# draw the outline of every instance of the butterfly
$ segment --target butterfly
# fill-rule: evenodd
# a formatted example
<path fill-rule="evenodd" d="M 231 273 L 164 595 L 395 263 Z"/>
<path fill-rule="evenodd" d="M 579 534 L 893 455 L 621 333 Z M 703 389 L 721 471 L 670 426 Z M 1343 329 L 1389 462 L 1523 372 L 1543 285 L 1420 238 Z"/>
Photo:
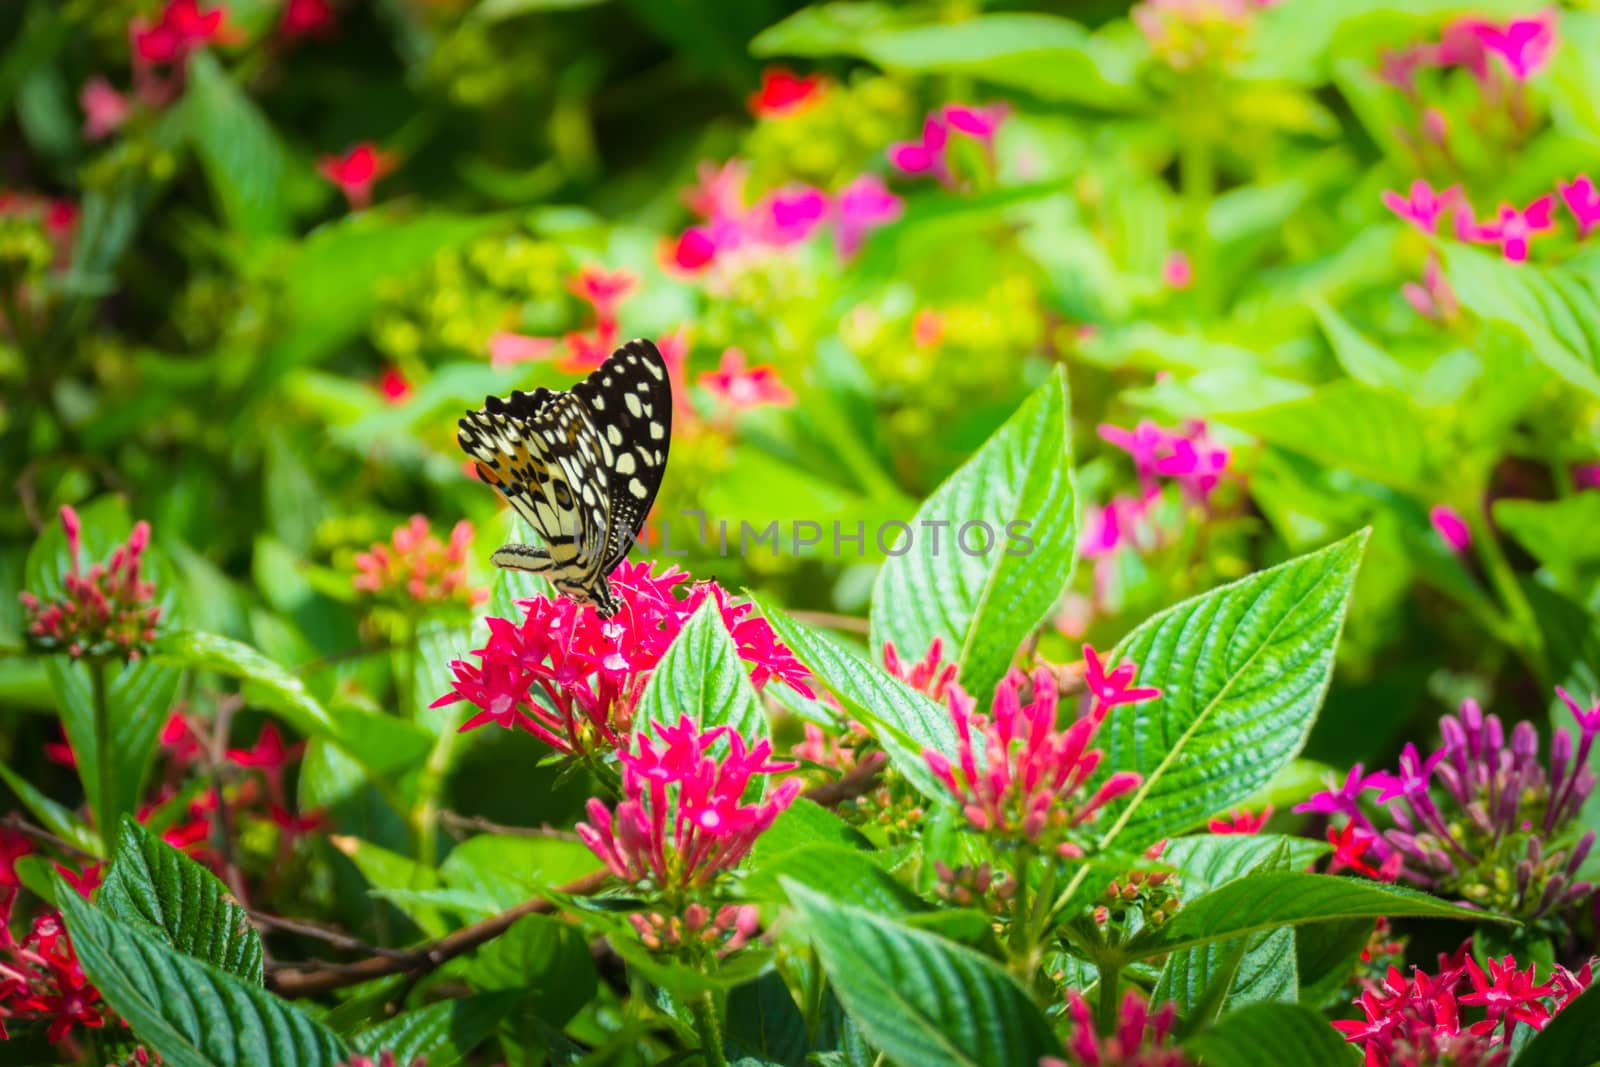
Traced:
<path fill-rule="evenodd" d="M 659 489 L 666 466 L 671 430 L 672 398 L 667 364 L 653 342 L 640 339 L 621 344 L 599 368 L 569 390 L 514 391 L 508 398 L 487 397 L 481 410 L 468 412 L 458 423 L 458 440 L 482 480 L 498 489 L 544 542 L 543 546 L 508 544 L 491 554 L 495 566 L 546 575 L 559 592 L 582 604 L 593 604 L 601 618 L 610 619 L 620 608 L 606 577 L 632 548 Z"/>

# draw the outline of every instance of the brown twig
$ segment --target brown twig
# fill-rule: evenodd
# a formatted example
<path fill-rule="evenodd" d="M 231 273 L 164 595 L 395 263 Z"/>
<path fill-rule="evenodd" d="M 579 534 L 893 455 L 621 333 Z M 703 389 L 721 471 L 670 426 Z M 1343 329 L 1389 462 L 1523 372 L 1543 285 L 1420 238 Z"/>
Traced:
<path fill-rule="evenodd" d="M 519 826 L 496 823 L 481 816 L 468 816 L 446 810 L 439 813 L 439 822 L 460 839 L 467 831 L 507 836 L 562 840 L 567 841 L 581 841 L 580 837 L 574 832 L 557 828 L 545 823 L 538 827 Z"/>
<path fill-rule="evenodd" d="M 839 778 L 815 786 L 801 794 L 806 798 L 822 806 L 831 808 L 863 795 L 874 787 L 887 761 L 887 756 L 880 752 L 864 760 Z"/>
<path fill-rule="evenodd" d="M 98 862 L 101 857 L 50 832 L 29 822 L 19 812 L 12 812 L 5 816 L 3 823 L 5 827 L 78 856 Z"/>
<path fill-rule="evenodd" d="M 269 970 L 266 980 L 267 987 L 286 999 L 311 996 L 394 974 L 423 975 L 501 935 L 523 916 L 554 912 L 558 906 L 548 899 L 537 897 L 455 931 L 445 937 L 394 956 L 376 955 L 348 964 L 313 961 L 280 964 Z M 555 892 L 568 896 L 590 896 L 602 889 L 611 876 L 608 871 L 598 871 L 561 887 Z"/>
<path fill-rule="evenodd" d="M 322 941 L 334 947 L 381 957 L 403 959 L 409 956 L 408 950 L 392 949 L 372 945 L 331 926 L 317 922 L 274 915 L 249 909 L 247 914 L 259 928 L 286 931 Z"/>
<path fill-rule="evenodd" d="M 840 630 L 864 635 L 869 632 L 869 622 L 865 619 L 836 613 L 802 610 L 792 610 L 788 614 L 793 618 L 808 625 Z"/>

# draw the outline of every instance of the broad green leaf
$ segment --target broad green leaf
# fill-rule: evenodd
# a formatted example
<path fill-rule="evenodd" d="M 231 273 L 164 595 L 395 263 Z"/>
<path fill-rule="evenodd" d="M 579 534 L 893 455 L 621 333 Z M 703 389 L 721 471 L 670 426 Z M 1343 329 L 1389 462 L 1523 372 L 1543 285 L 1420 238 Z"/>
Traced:
<path fill-rule="evenodd" d="M 1538 359 L 1570 383 L 1600 396 L 1600 299 L 1590 278 L 1562 268 L 1510 263 L 1462 244 L 1447 242 L 1441 245 L 1445 260 L 1446 276 L 1462 306 L 1486 322 L 1503 324 L 1522 336 Z"/>
<path fill-rule="evenodd" d="M 1200 834 L 1170 839 L 1158 861 L 1173 868 L 1182 878 L 1187 899 L 1246 875 L 1266 864 L 1277 868 L 1303 870 L 1330 849 L 1325 842 L 1278 834 L 1225 835 Z"/>
<path fill-rule="evenodd" d="M 1363 531 L 1331 546 L 1183 602 L 1151 618 L 1124 639 L 1111 654 L 1110 662 L 1139 664 L 1138 683 L 1162 687 L 1163 694 L 1153 702 L 1116 708 L 1100 735 L 1109 769 L 1139 772 L 1142 783 L 1118 811 L 1099 843 L 1134 850 L 1192 827 L 1250 796 L 1299 753 L 1326 691 L 1348 599 L 1367 533 Z"/>
<path fill-rule="evenodd" d="M 1600 1062 L 1600 984 L 1595 984 L 1570 1003 L 1523 1047 L 1512 1062 L 1514 1067 L 1591 1067 Z"/>
<path fill-rule="evenodd" d="M 396 1064 L 405 1067 L 421 1056 L 430 1067 L 454 1067 L 494 1032 L 500 1021 L 515 1003 L 516 997 L 511 993 L 495 992 L 448 1000 L 405 1012 L 362 1029 L 351 1038 L 351 1043 L 357 1051 L 376 1058 L 384 1049 L 394 1051 Z"/>
<path fill-rule="evenodd" d="M 202 165 L 224 215 L 234 228 L 251 238 L 285 233 L 289 219 L 284 194 L 287 167 L 286 153 L 271 125 L 257 108 L 253 100 L 239 88 L 209 52 L 195 52 L 188 65 L 188 81 L 182 102 L 184 116 Z"/>
<path fill-rule="evenodd" d="M 262 1064 L 292 1063 L 304 1067 L 332 1067 L 345 1059 L 339 1038 L 295 1006 L 219 968 L 179 953 L 151 933 L 108 917 L 59 881 L 56 895 L 82 969 L 107 1002 L 131 1027 L 134 1035 L 172 1067 L 258 1067 Z"/>
<path fill-rule="evenodd" d="M 472 891 L 497 902 L 500 908 L 509 908 L 545 890 L 561 886 L 598 870 L 601 862 L 578 840 L 555 837 L 520 837 L 498 834 L 478 834 L 454 848 L 439 869 L 439 875 L 450 889 Z"/>
<path fill-rule="evenodd" d="M 1207 1019 L 1246 1004 L 1261 1002 L 1296 1002 L 1298 991 L 1296 933 L 1294 929 L 1282 928 L 1172 953 L 1163 968 L 1151 996 L 1154 1002 L 1174 1001 L 1179 1017 L 1191 1025 L 1198 1016 Z"/>
<path fill-rule="evenodd" d="M 338 730 L 332 717 L 308 691 L 301 680 L 250 646 L 220 635 L 191 631 L 177 631 L 163 636 L 156 644 L 155 655 L 156 661 L 195 670 L 212 672 L 243 681 L 245 698 L 255 705 L 275 713 L 296 730 L 309 736 L 338 737 Z"/>
<path fill-rule="evenodd" d="M 802 846 L 751 863 L 742 885 L 744 894 L 753 899 L 774 901 L 784 899 L 781 886 L 797 884 L 826 894 L 835 902 L 869 909 L 878 915 L 904 915 L 927 910 L 927 905 L 875 861 L 873 853 L 841 848 L 833 845 L 819 844 Z"/>
<path fill-rule="evenodd" d="M 1317 300 L 1313 308 L 1336 357 L 1346 373 L 1363 385 L 1375 389 L 1391 389 L 1404 392 L 1414 388 L 1412 373 L 1323 301 Z"/>
<path fill-rule="evenodd" d="M 336 835 L 330 838 L 331 843 L 354 863 L 373 890 L 436 890 L 440 888 L 439 873 L 409 858 L 358 838 L 345 835 Z M 427 935 L 434 938 L 443 937 L 448 931 L 448 923 L 432 904 L 401 908 L 406 914 Z"/>
<path fill-rule="evenodd" d="M 111 867 L 95 901 L 108 916 L 133 924 L 144 923 L 177 950 L 259 986 L 263 977 L 262 942 L 248 915 L 218 879 L 198 863 L 166 843 L 132 819 L 125 816 Z"/>
<path fill-rule="evenodd" d="M 46 795 L 26 779 L 10 769 L 6 764 L 0 762 L 0 778 L 45 829 L 90 854 L 100 854 L 101 843 L 96 832 L 73 812 Z"/>
<path fill-rule="evenodd" d="M 774 856 L 806 845 L 831 845 L 850 850 L 870 849 L 872 845 L 862 834 L 828 809 L 802 796 L 794 801 L 757 840 L 752 856 L 758 860 L 765 856 Z"/>
<path fill-rule="evenodd" d="M 1457 906 L 1408 888 L 1352 878 L 1288 871 L 1272 871 L 1229 882 L 1184 904 L 1175 917 L 1160 928 L 1146 928 L 1125 947 L 1132 958 L 1146 958 L 1194 946 L 1288 925 L 1382 916 L 1448 918 L 1471 922 L 1508 921 L 1490 913 Z"/>
<path fill-rule="evenodd" d="M 948 792 L 931 772 L 921 754 L 928 747 L 955 759 L 957 749 L 955 731 L 948 710 L 842 646 L 834 637 L 792 619 L 760 595 L 751 594 L 759 612 L 766 618 L 779 638 L 845 706 L 849 713 L 873 730 L 898 772 L 929 799 L 944 799 Z"/>
<path fill-rule="evenodd" d="M 751 682 L 748 667 L 741 659 L 714 598 L 707 598 L 673 641 L 650 676 L 634 719 L 646 730 L 649 724 L 675 725 L 683 714 L 698 722 L 701 727 L 730 726 L 752 745 L 768 736 L 768 721 Z"/>
<path fill-rule="evenodd" d="M 835 993 L 868 1040 L 895 1062 L 923 1067 L 991 1067 L 996 1064 L 1035 1064 L 1041 1056 L 1059 1054 L 1059 1047 L 1046 1019 L 1023 988 L 998 963 L 967 948 L 857 908 L 835 904 L 825 896 L 788 881 L 784 887 L 818 953 Z"/>
<path fill-rule="evenodd" d="M 862 35 L 867 32 L 893 26 L 902 16 L 893 6 L 871 0 L 835 0 L 806 6 L 779 22 L 765 29 L 751 41 L 749 47 L 752 54 L 760 57 L 793 56 L 816 58 L 854 54 Z"/>
<path fill-rule="evenodd" d="M 1391 391 L 1378 391 L 1353 381 L 1339 381 L 1320 387 L 1305 397 L 1247 411 L 1223 411 L 1212 414 L 1215 419 L 1253 435 L 1270 444 L 1310 458 L 1335 469 L 1345 470 L 1396 488 L 1418 491 L 1426 489 L 1429 470 L 1429 441 L 1425 432 L 1426 420 L 1404 395 Z"/>
<path fill-rule="evenodd" d="M 1054 607 L 1073 572 L 1078 522 L 1067 421 L 1069 402 L 1064 368 L 1059 368 L 979 451 L 928 498 L 911 523 L 908 550 L 885 561 L 874 588 L 871 621 L 873 646 L 878 651 L 891 640 L 905 657 L 919 659 L 936 639 L 942 640 L 945 658 L 959 667 L 961 684 L 983 702 L 1006 672 L 1023 640 Z"/>
<path fill-rule="evenodd" d="M 725 1038 L 730 1059 L 735 1063 L 755 1062 L 783 1067 L 804 1067 L 810 1047 L 805 1020 L 782 976 L 772 970 L 753 982 L 736 987 L 728 996 Z"/>
<path fill-rule="evenodd" d="M 1311 1008 L 1328 1008 L 1356 972 L 1361 957 L 1373 933 L 1376 919 L 1353 919 L 1321 923 L 1301 927 L 1295 931 L 1297 970 L 1300 984 L 1299 1001 Z"/>
<path fill-rule="evenodd" d="M 1571 577 L 1579 566 L 1600 561 L 1600 538 L 1595 535 L 1600 529 L 1600 492 L 1583 491 L 1558 500 L 1544 501 L 1505 499 L 1496 500 L 1493 506 L 1493 517 L 1496 524 L 1510 534 L 1542 564 L 1561 577 Z"/>
<path fill-rule="evenodd" d="M 1297 1067 L 1355 1067 L 1359 1057 L 1321 1015 L 1299 1005 L 1271 1003 L 1253 1005 L 1230 1014 L 1208 1029 L 1185 1042 L 1185 1047 L 1209 1067 L 1280 1067 L 1291 1062 Z"/>
<path fill-rule="evenodd" d="M 475 988 L 489 991 L 516 990 L 532 998 L 541 1017 L 555 1025 L 562 1025 L 596 994 L 597 978 L 593 959 L 580 929 L 556 917 L 536 914 L 520 918 L 504 933 L 477 951 L 467 970 L 467 977 Z"/>

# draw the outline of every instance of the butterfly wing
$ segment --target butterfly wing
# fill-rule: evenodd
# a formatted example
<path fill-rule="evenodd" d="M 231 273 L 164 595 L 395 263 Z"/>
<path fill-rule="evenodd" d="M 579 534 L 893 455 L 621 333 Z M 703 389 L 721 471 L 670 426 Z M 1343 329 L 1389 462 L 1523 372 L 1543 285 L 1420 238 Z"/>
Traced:
<path fill-rule="evenodd" d="M 540 389 L 531 393 L 515 392 L 508 398 L 487 397 L 483 409 L 467 414 L 459 423 L 458 441 L 465 452 L 475 460 L 479 477 L 496 488 L 545 541 L 557 579 L 584 585 L 599 570 L 595 563 L 607 546 L 609 526 L 601 466 L 601 439 L 582 404 L 570 393 Z"/>
<path fill-rule="evenodd" d="M 587 405 L 600 440 L 600 455 L 610 507 L 602 574 L 608 573 L 627 556 L 658 493 L 665 470 L 671 435 L 672 397 L 667 364 L 655 344 L 641 338 L 621 345 L 601 366 L 570 391 Z"/>

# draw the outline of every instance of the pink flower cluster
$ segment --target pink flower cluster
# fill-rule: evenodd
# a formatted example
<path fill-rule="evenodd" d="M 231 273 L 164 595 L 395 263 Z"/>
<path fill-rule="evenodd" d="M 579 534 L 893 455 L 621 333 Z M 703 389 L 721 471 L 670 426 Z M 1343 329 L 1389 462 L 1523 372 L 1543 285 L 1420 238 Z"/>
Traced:
<path fill-rule="evenodd" d="M 1416 179 L 1405 194 L 1386 189 L 1381 197 L 1389 210 L 1425 234 L 1436 235 L 1441 221 L 1449 220 L 1456 239 L 1473 243 L 1497 245 L 1506 261 L 1526 262 L 1534 238 L 1554 230 L 1555 195 L 1545 193 L 1520 208 L 1502 202 L 1493 218 L 1478 222 L 1473 208 L 1459 185 L 1436 191 L 1424 180 Z M 1569 182 L 1559 184 L 1557 190 L 1578 226 L 1581 239 L 1600 223 L 1600 196 L 1588 174 L 1581 174 Z"/>
<path fill-rule="evenodd" d="M 52 1043 L 61 1041 L 78 1028 L 100 1028 L 105 1026 L 109 1015 L 96 988 L 85 977 L 57 911 L 36 916 L 28 934 L 19 942 L 10 931 L 12 894 L 0 894 L 0 1041 L 8 1039 L 7 1020 L 27 1025 L 46 1024 L 45 1038 Z"/>
<path fill-rule="evenodd" d="M 1185 71 L 1235 58 L 1257 13 L 1275 4 L 1279 0 L 1146 0 L 1131 7 L 1130 18 L 1149 44 L 1153 53 L 1174 70 Z"/>
<path fill-rule="evenodd" d="M 1098 1033 L 1089 1004 L 1077 989 L 1067 991 L 1067 1014 L 1072 1028 L 1065 1042 L 1066 1058 L 1046 1057 L 1040 1059 L 1038 1067 L 1193 1067 L 1194 1063 L 1177 1044 L 1177 1017 L 1175 1004 L 1167 1002 L 1152 1013 L 1145 997 L 1138 990 L 1129 989 L 1121 1003 L 1116 1028 L 1103 1037 Z"/>
<path fill-rule="evenodd" d="M 1384 56 L 1381 70 L 1384 80 L 1410 95 L 1416 96 L 1415 74 L 1423 68 L 1459 68 L 1468 70 L 1480 84 L 1489 85 L 1498 72 L 1518 83 L 1525 82 L 1549 66 L 1555 50 L 1557 11 L 1552 7 L 1532 16 L 1515 18 L 1500 22 L 1474 17 L 1464 17 L 1449 23 L 1437 42 L 1421 42 Z"/>
<path fill-rule="evenodd" d="M 969 139 L 981 147 L 986 165 L 992 174 L 995 169 L 994 143 L 1000 127 L 1009 112 L 1004 102 L 986 106 L 948 104 L 926 116 L 919 141 L 893 143 L 887 148 L 888 161 L 903 175 L 910 177 L 931 176 L 947 187 L 954 188 L 959 184 L 951 157 L 953 137 Z"/>
<path fill-rule="evenodd" d="M 428 520 L 420 514 L 394 530 L 389 543 L 378 542 L 354 557 L 357 573 L 353 579 L 354 588 L 360 592 L 401 597 L 420 608 L 456 603 L 470 606 L 486 602 L 489 594 L 488 588 L 470 588 L 466 564 L 474 533 L 471 522 L 462 519 L 453 527 L 448 544 L 443 543 L 432 533 Z"/>
<path fill-rule="evenodd" d="M 841 257 L 853 257 L 869 232 L 900 217 L 902 204 L 877 175 L 868 173 L 858 177 L 833 196 L 812 186 L 792 185 L 773 190 L 749 206 L 744 195 L 749 166 L 736 158 L 719 167 L 708 162 L 699 167 L 700 184 L 685 192 L 685 202 L 701 220 L 684 231 L 665 254 L 669 266 L 685 273 L 699 273 L 716 264 L 730 271 L 805 241 L 826 225 L 833 225 L 836 250 Z"/>
<path fill-rule="evenodd" d="M 142 576 L 142 556 L 148 545 L 151 528 L 143 521 L 136 523 L 126 543 L 116 548 L 107 564 L 96 563 L 85 573 L 81 568 L 81 523 L 74 509 L 64 505 L 59 512 L 71 559 L 69 571 L 62 577 L 63 591 L 60 597 L 47 603 L 28 591 L 19 595 L 27 616 L 27 628 L 30 638 L 44 647 L 65 649 L 70 656 L 115 654 L 132 660 L 139 657 L 142 648 L 154 640 L 161 609 L 154 601 L 155 585 Z"/>
<path fill-rule="evenodd" d="M 688 947 L 712 948 L 718 956 L 726 956 L 745 946 L 759 929 L 759 909 L 754 905 L 725 904 L 713 912 L 705 905 L 695 902 L 686 907 L 682 916 L 668 917 L 659 912 L 631 913 L 627 918 L 645 946 L 653 951 L 673 951 Z"/>
<path fill-rule="evenodd" d="M 764 740 L 749 748 L 740 733 L 725 725 L 703 731 L 685 715 L 676 726 L 658 725 L 655 738 L 641 734 L 636 739 L 637 752 L 619 751 L 624 798 L 613 813 L 596 797 L 588 802 L 589 821 L 576 826 L 579 836 L 617 878 L 633 883 L 650 882 L 657 891 L 674 894 L 706 886 L 720 873 L 736 867 L 760 836 L 800 793 L 799 779 L 781 781 L 764 801 L 748 805 L 742 801 L 753 779 L 794 769 L 795 763 L 773 761 L 770 743 Z M 719 756 L 712 752 L 724 741 L 727 750 Z"/>
<path fill-rule="evenodd" d="M 1587 963 L 1576 974 L 1557 964 L 1549 980 L 1537 982 L 1534 967 L 1519 971 L 1512 956 L 1488 960 L 1487 971 L 1472 958 L 1470 940 L 1449 957 L 1441 956 L 1435 976 L 1415 967 L 1409 979 L 1392 965 L 1383 981 L 1369 981 L 1355 1003 L 1364 1018 L 1331 1023 L 1349 1042 L 1363 1045 L 1366 1067 L 1433 1067 L 1444 1063 L 1462 1067 L 1505 1067 L 1511 1054 L 1513 1033 L 1519 1023 L 1539 1031 L 1591 983 L 1591 964 Z M 1463 1022 L 1463 1009 L 1482 1009 L 1482 1018 L 1469 1023 Z"/>
<path fill-rule="evenodd" d="M 623 749 L 632 731 L 633 712 L 650 674 L 675 637 L 702 603 L 713 598 L 744 662 L 752 667 L 752 681 L 758 689 L 774 678 L 809 697 L 808 674 L 763 619 L 750 616 L 751 605 L 731 600 L 716 583 L 701 583 L 680 599 L 675 588 L 690 576 L 671 567 L 653 576 L 649 564 L 624 561 L 611 574 L 611 585 L 623 608 L 611 621 L 601 621 L 591 606 L 580 607 L 567 598 L 536 598 L 518 603 L 527 611 L 521 624 L 491 616 L 488 644 L 473 653 L 479 662 L 453 661 L 453 689 L 432 704 L 437 707 L 465 700 L 480 710 L 459 728 L 464 731 L 492 722 L 506 728 L 522 728 L 568 756 Z"/>
<path fill-rule="evenodd" d="M 698 381 L 726 412 L 737 412 L 763 406 L 788 406 L 794 403 L 794 395 L 780 379 L 776 368 L 766 365 L 747 367 L 743 351 L 735 346 L 725 350 L 718 370 L 701 374 Z"/>
<path fill-rule="evenodd" d="M 954 684 L 946 695 L 956 732 L 957 761 L 929 748 L 923 754 L 930 769 L 957 800 L 971 825 L 986 833 L 1038 842 L 1048 829 L 1062 855 L 1080 855 L 1082 850 L 1064 836 L 1096 816 L 1103 805 L 1137 788 L 1141 776 L 1130 772 L 1112 773 L 1091 795 L 1083 796 L 1104 755 L 1089 746 L 1111 707 L 1159 697 L 1160 689 L 1132 687 L 1136 666 L 1128 662 L 1107 675 L 1093 648 L 1085 647 L 1090 713 L 1057 730 L 1058 686 L 1053 672 L 1041 667 L 1030 677 L 1015 669 L 996 686 L 990 715 L 975 712 L 975 701 Z M 981 768 L 974 742 L 974 733 L 984 752 Z M 1031 699 L 1024 705 L 1022 693 L 1031 687 Z"/>
<path fill-rule="evenodd" d="M 1555 730 L 1546 766 L 1540 762 L 1538 732 L 1526 720 L 1514 726 L 1508 743 L 1498 716 L 1484 714 L 1473 700 L 1463 702 L 1459 715 L 1441 718 L 1442 748 L 1425 758 L 1409 743 L 1401 754 L 1398 773 L 1364 773 L 1358 763 L 1338 789 L 1320 792 L 1293 810 L 1347 818 L 1342 830 L 1329 830 L 1336 862 L 1373 877 L 1398 878 L 1530 919 L 1554 915 L 1594 897 L 1596 887 L 1575 877 L 1596 840 L 1591 830 L 1571 842 L 1564 839 L 1595 786 L 1596 774 L 1586 763 L 1600 729 L 1600 702 L 1588 710 L 1558 688 L 1580 728 L 1576 746 L 1566 728 Z M 1390 825 L 1380 829 L 1359 802 L 1363 792 L 1375 792 Z M 1361 857 L 1370 852 L 1381 866 L 1374 870 Z"/>
<path fill-rule="evenodd" d="M 364 141 L 356 144 L 340 155 L 324 155 L 318 159 L 317 171 L 324 178 L 339 188 L 345 196 L 352 211 L 366 210 L 371 204 L 373 191 L 377 182 L 392 172 L 398 166 L 398 156 L 382 149 L 372 142 Z"/>

